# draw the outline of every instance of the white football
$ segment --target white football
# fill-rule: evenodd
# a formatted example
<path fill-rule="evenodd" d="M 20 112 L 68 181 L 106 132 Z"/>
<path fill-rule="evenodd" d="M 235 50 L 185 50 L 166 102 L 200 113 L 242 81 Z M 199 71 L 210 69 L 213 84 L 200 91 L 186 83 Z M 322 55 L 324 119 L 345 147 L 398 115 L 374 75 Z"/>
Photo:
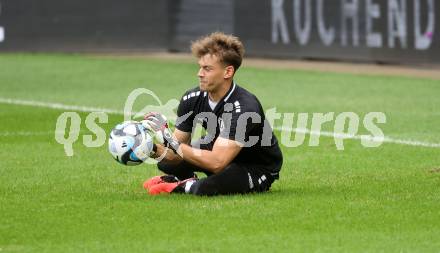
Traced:
<path fill-rule="evenodd" d="M 109 137 L 108 146 L 109 151 L 115 160 L 122 164 L 131 166 L 140 164 L 147 159 L 148 159 L 153 149 L 153 140 L 148 132 L 141 123 L 134 121 L 125 121 L 115 126 L 115 127 L 111 132 Z"/>

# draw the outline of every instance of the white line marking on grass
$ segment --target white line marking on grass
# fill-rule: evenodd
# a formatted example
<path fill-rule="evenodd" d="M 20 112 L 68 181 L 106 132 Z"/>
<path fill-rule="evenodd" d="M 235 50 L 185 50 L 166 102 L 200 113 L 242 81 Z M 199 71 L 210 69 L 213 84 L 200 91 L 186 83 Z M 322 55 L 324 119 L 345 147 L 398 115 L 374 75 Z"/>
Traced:
<path fill-rule="evenodd" d="M 303 133 L 313 135 L 318 135 L 327 137 L 353 139 L 357 139 L 361 140 L 364 139 L 373 141 L 405 145 L 414 146 L 434 148 L 440 148 L 440 143 L 433 143 L 414 140 L 410 140 L 396 139 L 388 137 L 374 139 L 372 136 L 356 135 L 343 134 L 323 131 L 318 132 L 309 130 L 310 129 L 290 128 L 274 127 L 274 129 L 279 131 L 284 130 L 295 132 Z M 18 105 L 38 107 L 56 109 L 77 111 L 86 112 L 106 112 L 104 113 L 123 115 L 123 111 L 105 108 L 92 107 L 72 105 L 68 105 L 59 103 L 54 103 L 44 102 L 29 100 L 15 99 L 5 98 L 0 97 L 0 103 Z"/>
<path fill-rule="evenodd" d="M 336 133 L 332 132 L 320 131 L 312 131 L 308 129 L 300 128 L 292 128 L 274 127 L 275 130 L 284 131 L 289 131 L 308 134 L 313 135 L 317 135 L 336 138 L 354 139 L 363 140 L 367 140 L 375 142 L 380 142 L 398 144 L 413 146 L 427 147 L 434 148 L 440 148 L 440 143 L 432 143 L 413 140 L 394 139 L 389 137 L 379 138 L 367 135 L 355 135 Z"/>
<path fill-rule="evenodd" d="M 54 131 L 36 132 L 24 131 L 20 131 L 12 132 L 6 131 L 8 132 L 0 132 L 0 137 L 17 136 L 38 136 L 49 135 L 54 134 Z"/>
<path fill-rule="evenodd" d="M 94 107 L 90 107 L 73 105 L 68 105 L 59 103 L 39 102 L 41 101 L 25 100 L 17 99 L 1 98 L 0 96 L 0 103 L 7 104 L 19 105 L 28 106 L 39 107 L 55 109 L 66 110 L 76 111 L 87 112 L 103 112 L 111 114 L 123 114 L 123 111 L 120 111 L 111 109 Z"/>
<path fill-rule="evenodd" d="M 25 136 L 38 136 L 51 135 L 55 134 L 55 131 L 38 131 L 34 132 L 30 131 L 12 131 L 14 132 L 8 131 L 4 131 L 6 132 L 0 132 L 0 137 L 6 137 Z M 83 131 L 78 132 L 81 133 L 85 131 Z M 65 132 L 62 132 L 62 134 L 65 134 Z"/>

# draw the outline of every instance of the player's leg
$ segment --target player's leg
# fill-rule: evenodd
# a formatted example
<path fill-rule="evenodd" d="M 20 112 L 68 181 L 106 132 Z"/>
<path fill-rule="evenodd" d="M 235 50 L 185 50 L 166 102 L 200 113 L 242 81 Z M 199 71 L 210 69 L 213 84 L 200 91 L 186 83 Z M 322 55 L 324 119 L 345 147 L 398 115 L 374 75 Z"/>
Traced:
<path fill-rule="evenodd" d="M 212 173 L 202 168 L 196 166 L 184 161 L 176 165 L 170 165 L 163 161 L 162 161 L 157 164 L 159 170 L 160 170 L 166 174 L 176 176 L 180 180 L 184 180 L 190 178 L 195 177 L 195 172 L 204 172 L 208 176 L 212 175 Z M 204 150 L 212 150 L 212 143 L 205 144 L 204 137 L 192 142 L 191 145 L 192 147 Z"/>
<path fill-rule="evenodd" d="M 164 193 L 188 193 L 198 195 L 208 195 L 206 196 L 233 194 L 242 194 L 250 192 L 261 192 L 269 190 L 270 187 L 274 180 L 270 175 L 266 175 L 256 168 L 251 169 L 232 163 L 219 173 L 199 180 L 194 178 L 190 178 L 182 181 L 164 182 L 154 185 L 150 188 L 146 188 L 151 195 L 154 195 Z"/>
<path fill-rule="evenodd" d="M 154 186 L 165 183 L 178 183 L 184 180 L 189 179 L 193 179 L 198 178 L 194 172 L 200 169 L 192 165 L 183 161 L 179 164 L 175 165 L 169 165 L 165 163 L 158 163 L 158 169 L 165 173 L 165 175 L 155 176 L 147 180 L 143 183 L 143 187 L 152 194 L 151 190 Z"/>
<path fill-rule="evenodd" d="M 190 178 L 195 177 L 195 172 L 201 170 L 201 168 L 199 168 L 185 161 L 183 161 L 180 163 L 175 165 L 173 164 L 168 164 L 165 162 L 159 162 L 157 165 L 158 169 L 164 173 L 168 175 L 172 175 L 176 177 L 180 180 L 184 180 Z"/>
<path fill-rule="evenodd" d="M 239 164 L 233 163 L 225 168 L 222 172 L 199 180 L 192 183 L 190 187 L 185 185 L 187 192 L 197 195 L 206 195 L 211 196 L 215 195 L 236 194 L 241 194 L 251 192 L 263 192 L 268 190 L 273 182 L 274 181 L 272 177 L 261 172 L 257 169 L 248 168 Z"/>

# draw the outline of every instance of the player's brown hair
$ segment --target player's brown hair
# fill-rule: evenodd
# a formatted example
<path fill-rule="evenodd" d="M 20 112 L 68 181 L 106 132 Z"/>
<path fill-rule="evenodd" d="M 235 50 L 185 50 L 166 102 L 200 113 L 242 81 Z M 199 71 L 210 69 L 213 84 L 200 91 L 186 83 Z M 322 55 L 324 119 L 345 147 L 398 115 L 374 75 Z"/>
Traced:
<path fill-rule="evenodd" d="M 239 38 L 232 35 L 227 35 L 221 32 L 215 32 L 203 37 L 192 43 L 191 48 L 193 55 L 199 58 L 207 54 L 215 55 L 219 58 L 220 62 L 227 66 L 231 64 L 234 68 L 235 73 L 242 63 L 242 59 L 244 54 L 244 47 L 242 43 Z"/>

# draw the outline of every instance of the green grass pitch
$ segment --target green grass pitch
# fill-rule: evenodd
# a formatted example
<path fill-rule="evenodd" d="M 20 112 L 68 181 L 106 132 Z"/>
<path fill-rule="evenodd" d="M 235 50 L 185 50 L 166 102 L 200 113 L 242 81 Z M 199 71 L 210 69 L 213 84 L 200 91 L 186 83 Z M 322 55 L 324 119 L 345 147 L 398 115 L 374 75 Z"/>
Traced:
<path fill-rule="evenodd" d="M 384 142 L 379 148 L 364 148 L 358 140 L 344 140 L 344 151 L 337 151 L 333 138 L 321 137 L 319 147 L 309 147 L 307 143 L 295 148 L 282 147 L 285 160 L 280 180 L 274 183 L 270 193 L 233 196 L 199 197 L 184 195 L 148 196 L 142 188 L 143 180 L 159 173 L 152 164 L 126 168 L 112 160 L 105 146 L 87 149 L 82 142 L 82 135 L 91 133 L 83 124 L 88 113 L 80 112 L 82 123 L 81 134 L 74 146 L 74 157 L 66 157 L 62 146 L 54 140 L 55 121 L 64 110 L 0 103 L 0 252 L 440 252 L 440 149 Z M 369 112 L 385 112 L 388 122 L 379 126 L 389 138 L 440 144 L 440 81 L 427 79 L 339 74 L 307 71 L 248 68 L 240 69 L 236 77 L 237 82 L 257 95 L 265 108 L 276 107 L 278 112 L 355 112 L 362 116 Z M 197 65 L 167 60 L 109 58 L 66 55 L 1 54 L 0 59 L 0 98 L 6 98 L 123 110 L 125 99 L 134 88 L 143 87 L 154 91 L 163 101 L 180 97 L 185 90 L 197 84 Z M 107 131 L 123 119 L 122 115 L 109 114 L 109 123 L 99 125 Z M 333 123 L 324 125 L 324 131 L 332 131 Z"/>

